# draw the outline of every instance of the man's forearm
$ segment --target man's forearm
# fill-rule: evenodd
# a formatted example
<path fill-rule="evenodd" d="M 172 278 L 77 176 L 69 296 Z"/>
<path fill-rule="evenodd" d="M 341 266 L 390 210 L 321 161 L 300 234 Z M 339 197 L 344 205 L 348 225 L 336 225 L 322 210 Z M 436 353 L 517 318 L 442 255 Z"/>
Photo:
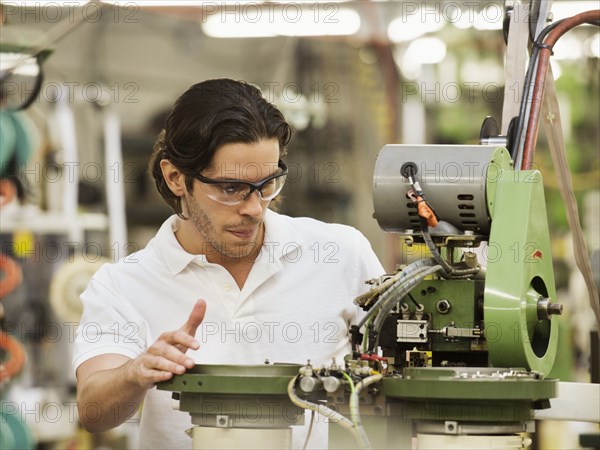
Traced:
<path fill-rule="evenodd" d="M 187 321 L 180 329 L 170 332 L 165 332 L 143 353 L 133 360 L 121 354 L 104 354 L 91 358 L 80 364 L 77 369 L 78 399 L 78 409 L 81 423 L 88 431 L 99 432 L 118 426 L 136 413 L 148 389 L 152 388 L 158 383 L 170 379 L 176 374 L 180 375 L 195 365 L 195 361 L 184 353 L 189 349 L 198 350 L 200 344 L 193 338 L 204 317 L 206 302 L 200 299 L 195 305 Z"/>
<path fill-rule="evenodd" d="M 134 415 L 139 408 L 147 390 L 139 385 L 131 376 L 131 370 L 132 360 L 116 368 L 98 371 L 89 376 L 82 385 L 78 385 L 78 409 L 81 422 L 85 429 L 91 432 L 101 432 L 118 426 Z"/>

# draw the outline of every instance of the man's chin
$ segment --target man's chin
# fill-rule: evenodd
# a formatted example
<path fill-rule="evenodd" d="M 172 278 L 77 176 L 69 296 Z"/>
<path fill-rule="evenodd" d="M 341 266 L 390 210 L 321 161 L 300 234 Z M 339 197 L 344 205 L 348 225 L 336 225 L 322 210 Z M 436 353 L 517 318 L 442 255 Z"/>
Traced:
<path fill-rule="evenodd" d="M 258 253 L 257 248 L 258 244 L 255 242 L 251 242 L 247 243 L 238 243 L 226 245 L 222 250 L 222 254 L 228 258 L 233 259 L 243 259 L 250 258 L 255 259 Z"/>

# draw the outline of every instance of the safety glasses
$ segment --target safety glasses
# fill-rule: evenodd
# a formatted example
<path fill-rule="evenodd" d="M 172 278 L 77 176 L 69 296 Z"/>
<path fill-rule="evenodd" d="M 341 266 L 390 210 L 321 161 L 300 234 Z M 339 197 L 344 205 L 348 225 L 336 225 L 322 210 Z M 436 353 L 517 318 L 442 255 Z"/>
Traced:
<path fill-rule="evenodd" d="M 271 200 L 279 194 L 285 183 L 286 177 L 288 170 L 283 161 L 279 159 L 278 166 L 280 171 L 256 183 L 241 180 L 215 179 L 208 178 L 201 175 L 196 175 L 195 178 L 207 186 L 207 190 L 203 191 L 206 196 L 215 201 L 227 205 L 236 205 L 247 199 L 255 191 L 257 191 L 260 199 L 267 201 Z"/>

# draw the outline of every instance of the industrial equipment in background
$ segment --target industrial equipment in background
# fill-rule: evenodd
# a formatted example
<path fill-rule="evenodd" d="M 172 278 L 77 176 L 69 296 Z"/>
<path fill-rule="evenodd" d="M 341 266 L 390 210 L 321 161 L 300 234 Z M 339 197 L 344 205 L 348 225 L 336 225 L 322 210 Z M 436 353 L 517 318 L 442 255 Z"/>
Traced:
<path fill-rule="evenodd" d="M 86 185 L 76 168 L 66 177 L 52 156 L 56 156 L 72 168 L 81 166 L 76 130 L 77 118 L 71 103 L 77 101 L 58 95 L 52 101 L 56 106 L 50 119 L 55 119 L 54 130 L 59 136 L 58 151 L 46 153 L 41 178 L 38 166 L 28 166 L 41 146 L 40 130 L 25 112 L 39 97 L 44 77 L 43 65 L 52 53 L 51 46 L 85 22 L 82 16 L 74 20 L 62 21 L 30 46 L 4 42 L 0 43 L 0 203 L 2 218 L 0 230 L 0 298 L 5 304 L 0 303 L 0 450 L 30 449 L 50 446 L 74 448 L 87 438 L 77 436 L 78 416 L 72 410 L 65 414 L 66 407 L 75 405 L 74 378 L 63 363 L 59 377 L 55 368 L 70 358 L 70 346 L 60 345 L 65 326 L 76 324 L 81 317 L 82 307 L 79 297 L 98 268 L 111 259 L 86 250 L 85 241 L 91 231 L 107 232 L 113 250 L 127 242 L 123 186 L 118 176 L 105 178 L 107 213 L 80 212 Z M 117 114 L 103 97 L 94 105 L 96 114 L 102 113 L 104 150 L 103 154 L 106 168 L 122 167 L 120 121 Z M 36 185 L 44 184 L 39 193 L 46 201 L 43 209 L 25 202 L 38 194 L 31 184 L 34 179 Z M 44 247 L 58 249 L 56 256 L 45 258 Z M 44 364 L 39 356 L 45 352 L 52 355 L 51 364 Z M 46 175 L 56 170 L 57 176 L 49 182 Z M 43 269 L 51 266 L 59 266 L 53 273 Z M 47 335 L 48 329 L 56 331 L 54 338 Z M 93 443 L 89 439 L 81 446 L 87 448 Z M 50 410 L 56 411 L 56 416 L 44 414 Z M 30 181 L 26 173 L 35 174 Z M 81 250 L 81 256 L 75 256 L 77 250 Z M 38 293 L 43 302 L 37 303 Z"/>
<path fill-rule="evenodd" d="M 490 118 L 483 123 L 480 145 L 387 145 L 379 152 L 374 175 L 374 214 L 382 230 L 397 233 L 406 244 L 424 247 L 421 257 L 391 273 L 370 281 L 371 290 L 354 301 L 366 312 L 359 324 L 351 328 L 352 352 L 344 361 L 334 361 L 322 367 L 307 365 L 221 366 L 202 365 L 157 386 L 173 392 L 181 410 L 191 414 L 193 448 L 291 448 L 291 426 L 296 425 L 304 408 L 329 419 L 329 448 L 443 449 L 522 449 L 530 446 L 536 412 L 550 409 L 550 400 L 559 396 L 557 379 L 548 378 L 557 353 L 558 321 L 563 305 L 557 304 L 546 210 L 541 172 L 531 169 L 540 113 L 544 109 L 556 164 L 565 167 L 560 122 L 552 92 L 552 79 L 545 77 L 553 44 L 568 30 L 582 23 L 600 25 L 600 9 L 555 22 L 537 32 L 532 24 L 533 44 L 518 115 L 511 118 L 504 137 Z M 600 321 L 597 289 L 589 281 L 591 273 L 574 205 L 566 201 L 575 241 L 577 263 L 585 276 L 597 325 Z M 600 397 L 599 385 L 588 384 L 576 392 L 585 399 Z M 600 421 L 593 404 L 571 420 Z M 571 194 L 569 173 L 563 170 L 561 182 L 565 199 Z M 251 415 L 243 405 L 254 405 Z M 545 85 L 550 89 L 541 103 Z M 539 12 L 541 26 L 547 16 Z"/>
<path fill-rule="evenodd" d="M 28 450 L 34 448 L 34 438 L 28 426 L 20 420 L 19 407 L 16 403 L 7 400 L 11 385 L 23 370 L 27 359 L 26 350 L 22 343 L 5 329 L 6 320 L 4 306 L 0 303 L 0 449 L 21 449 Z M 23 200 L 25 193 L 24 187 L 19 181 L 17 169 L 27 161 L 33 151 L 29 131 L 31 126 L 26 117 L 19 115 L 15 110 L 26 107 L 35 97 L 35 93 L 20 104 L 11 105 L 13 108 L 7 108 L 7 99 L 2 85 L 0 92 L 0 151 L 0 210 L 14 200 Z M 0 254 L 0 302 L 13 292 L 23 283 L 23 271 L 20 264 L 12 255 L 5 253 L 6 247 L 1 237 L 2 250 Z M 31 84 L 39 87 L 42 77 L 40 60 L 24 60 L 26 67 L 24 80 L 35 80 Z M 2 54 L 2 66 L 6 64 L 3 52 Z M 14 52 L 19 50 L 15 48 L 10 49 Z"/>

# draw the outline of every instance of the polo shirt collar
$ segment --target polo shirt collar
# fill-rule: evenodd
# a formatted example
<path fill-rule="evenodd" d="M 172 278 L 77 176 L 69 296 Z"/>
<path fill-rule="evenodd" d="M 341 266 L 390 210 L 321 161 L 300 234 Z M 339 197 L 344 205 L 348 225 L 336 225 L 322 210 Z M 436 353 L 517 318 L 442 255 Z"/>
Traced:
<path fill-rule="evenodd" d="M 194 255 L 184 250 L 175 236 L 175 232 L 178 230 L 181 219 L 176 215 L 172 215 L 161 226 L 154 239 L 159 252 L 162 256 L 163 260 L 173 275 L 177 275 L 182 271 L 193 261 L 202 258 L 206 261 L 205 255 Z"/>
<path fill-rule="evenodd" d="M 292 252 L 302 245 L 302 239 L 293 229 L 285 217 L 269 209 L 265 215 L 265 236 L 263 246 L 263 251 L 272 251 L 274 256 L 277 261 Z M 272 246 L 273 251 L 266 247 Z"/>
<path fill-rule="evenodd" d="M 177 215 L 171 215 L 162 225 L 158 231 L 154 239 L 154 243 L 168 268 L 173 275 L 177 275 L 187 267 L 191 262 L 195 261 L 199 263 L 207 263 L 206 255 L 196 255 L 189 253 L 182 248 L 175 235 L 181 220 Z M 285 219 L 275 212 L 269 209 L 266 213 L 264 221 L 265 227 L 265 234 L 262 252 L 266 246 L 271 246 L 272 250 L 268 248 L 266 250 L 272 252 L 277 262 L 282 258 L 303 244 L 301 239 L 293 230 Z"/>

